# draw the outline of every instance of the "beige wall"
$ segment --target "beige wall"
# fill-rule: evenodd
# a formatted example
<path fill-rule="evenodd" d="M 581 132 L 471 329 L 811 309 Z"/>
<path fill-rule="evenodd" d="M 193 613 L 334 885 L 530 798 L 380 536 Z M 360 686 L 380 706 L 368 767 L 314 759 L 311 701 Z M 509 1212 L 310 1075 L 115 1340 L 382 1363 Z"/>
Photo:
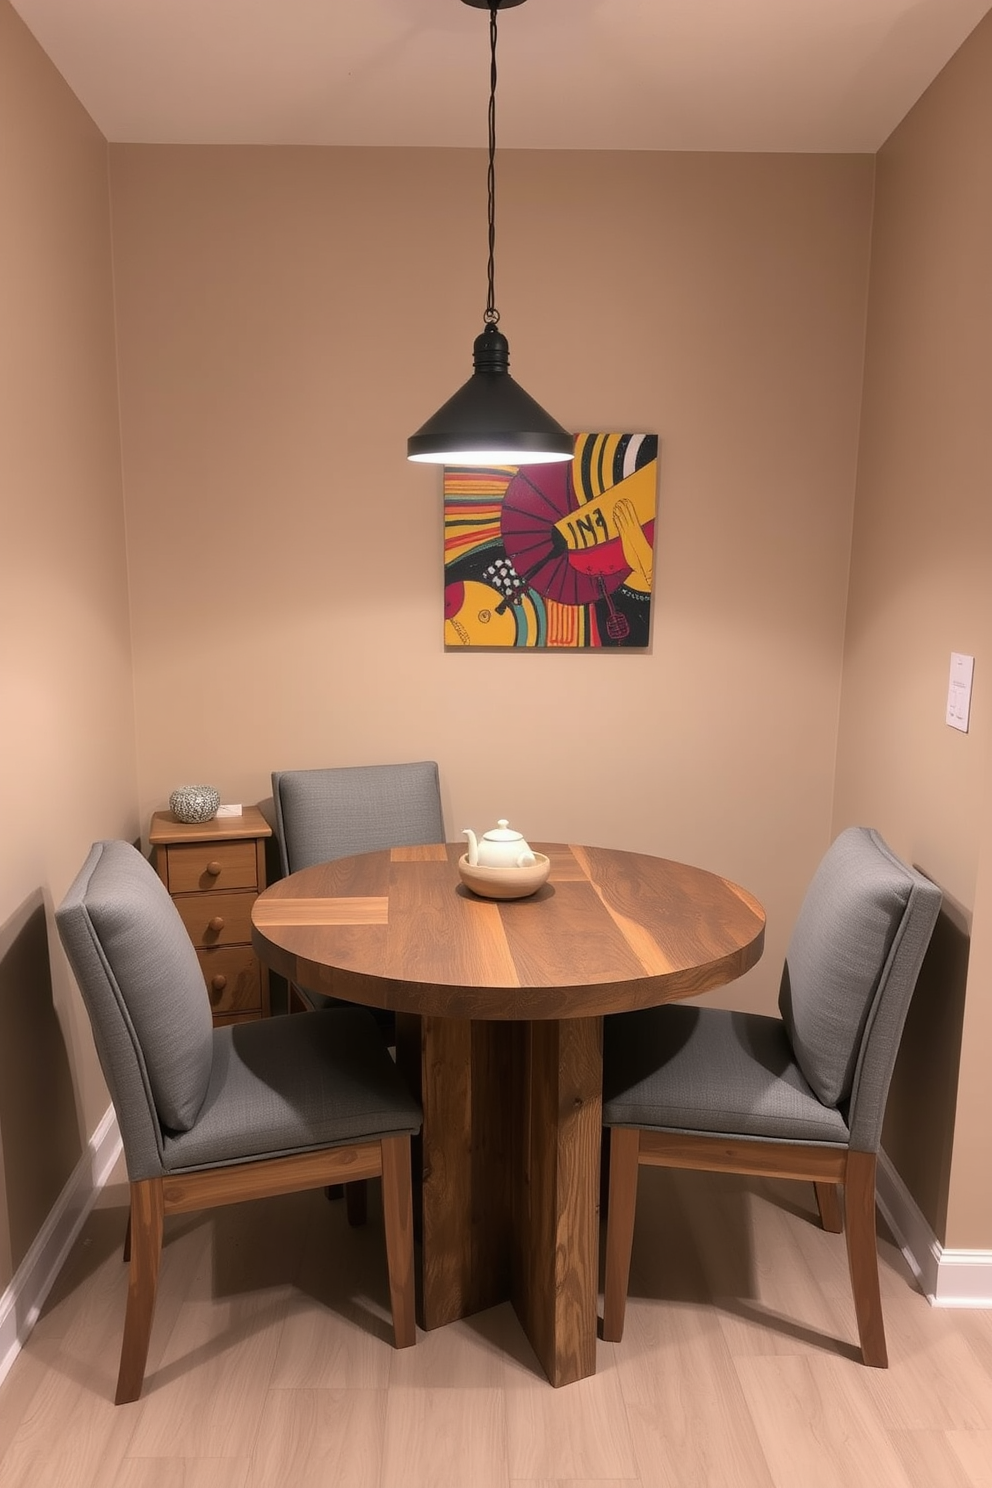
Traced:
<path fill-rule="evenodd" d="M 52 1207 L 108 1103 L 85 1018 L 54 935 L 51 913 L 96 836 L 133 836 L 137 827 L 134 729 L 117 406 L 106 144 L 8 5 L 0 0 L 0 511 L 0 718 L 2 725 L 0 888 L 0 1291 L 5 1286 Z"/>
<path fill-rule="evenodd" d="M 485 159 L 475 151 L 111 148 L 111 159 L 142 813 L 146 816 L 184 779 L 210 781 L 235 800 L 267 797 L 272 768 L 430 757 L 440 760 L 448 835 L 507 816 L 531 837 L 623 845 L 700 862 L 747 883 L 770 910 L 768 956 L 736 996 L 770 1002 L 799 893 L 829 834 L 861 377 L 872 173 L 870 158 L 508 153 L 499 160 L 498 299 L 519 380 L 572 428 L 655 430 L 661 437 L 654 641 L 650 654 L 446 654 L 443 649 L 440 472 L 405 462 L 405 438 L 466 376 L 485 301 Z"/>
<path fill-rule="evenodd" d="M 974 1248 L 992 1245 L 992 1089 L 986 1067 L 992 1036 L 989 929 L 992 912 L 992 805 L 989 788 L 992 740 L 987 675 L 992 629 L 989 593 L 992 552 L 992 423 L 988 411 L 992 376 L 992 201 L 988 189 L 992 127 L 992 17 L 988 18 L 959 52 L 878 155 L 864 402 L 834 824 L 869 818 L 946 889 L 949 912 L 938 933 L 935 956 L 913 1005 L 891 1097 L 885 1144 L 939 1237 L 952 1247 Z M 951 651 L 976 655 L 976 683 L 970 733 L 961 735 L 943 722 Z M 976 936 L 969 967 L 967 936 L 973 921 Z"/>

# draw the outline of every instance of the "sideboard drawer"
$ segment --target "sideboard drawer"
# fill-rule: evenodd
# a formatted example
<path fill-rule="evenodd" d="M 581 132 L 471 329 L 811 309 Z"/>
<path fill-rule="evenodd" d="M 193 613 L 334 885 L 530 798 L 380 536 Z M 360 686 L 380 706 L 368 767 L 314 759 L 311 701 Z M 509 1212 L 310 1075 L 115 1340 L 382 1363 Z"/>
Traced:
<path fill-rule="evenodd" d="M 222 890 L 259 888 L 255 841 L 247 840 L 213 844 L 199 843 L 167 846 L 166 851 L 167 886 L 171 894 Z"/>
<path fill-rule="evenodd" d="M 251 943 L 251 909 L 256 895 L 252 893 L 235 892 L 223 894 L 180 896 L 174 900 L 195 948 L 211 948 L 227 945 Z"/>
<path fill-rule="evenodd" d="M 258 961 L 250 946 L 239 945 L 198 951 L 197 955 L 203 972 L 212 1012 L 214 1017 L 257 1010 L 260 1004 L 260 969 Z"/>

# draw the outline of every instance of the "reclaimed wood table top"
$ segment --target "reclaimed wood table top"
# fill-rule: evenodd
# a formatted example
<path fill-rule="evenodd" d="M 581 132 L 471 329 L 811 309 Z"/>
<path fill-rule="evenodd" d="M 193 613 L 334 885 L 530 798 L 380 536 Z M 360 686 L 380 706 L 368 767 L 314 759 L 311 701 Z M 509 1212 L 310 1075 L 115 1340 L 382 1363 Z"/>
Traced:
<path fill-rule="evenodd" d="M 452 843 L 371 852 L 298 871 L 266 889 L 253 905 L 253 939 L 257 952 L 279 973 L 299 985 L 374 1006 L 441 1017 L 521 1020 L 597 1016 L 695 995 L 739 977 L 760 959 L 766 915 L 758 902 L 747 890 L 707 870 L 641 853 L 570 844 L 532 843 L 552 860 L 549 879 L 532 897 L 500 901 L 482 899 L 462 884 L 457 866 L 465 844 Z"/>

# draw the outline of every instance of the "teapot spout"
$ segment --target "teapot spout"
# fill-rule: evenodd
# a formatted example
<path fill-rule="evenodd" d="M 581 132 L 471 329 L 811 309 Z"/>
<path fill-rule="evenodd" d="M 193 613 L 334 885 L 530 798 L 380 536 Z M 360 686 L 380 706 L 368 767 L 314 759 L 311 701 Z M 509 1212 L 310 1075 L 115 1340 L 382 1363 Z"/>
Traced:
<path fill-rule="evenodd" d="M 470 866 L 478 866 L 478 845 L 476 835 L 472 829 L 463 829 L 463 834 L 467 839 L 468 846 L 467 859 Z"/>

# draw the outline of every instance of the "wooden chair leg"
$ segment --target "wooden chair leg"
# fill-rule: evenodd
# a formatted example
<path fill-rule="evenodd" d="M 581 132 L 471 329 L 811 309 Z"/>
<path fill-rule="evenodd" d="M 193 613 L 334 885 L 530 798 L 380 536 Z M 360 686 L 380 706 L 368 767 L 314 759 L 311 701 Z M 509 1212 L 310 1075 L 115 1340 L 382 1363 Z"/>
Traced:
<path fill-rule="evenodd" d="M 357 1180 L 346 1185 L 344 1192 L 347 1223 L 352 1227 L 360 1227 L 366 1223 L 367 1217 L 367 1180 Z"/>
<path fill-rule="evenodd" d="M 610 1132 L 609 1155 L 609 1183 L 606 1233 L 603 1338 L 609 1341 L 620 1341 L 623 1333 L 633 1236 L 638 1171 L 639 1132 L 636 1128 L 611 1127 Z"/>
<path fill-rule="evenodd" d="M 395 1347 L 401 1349 L 416 1343 L 411 1157 L 411 1145 L 409 1136 L 382 1137 L 382 1193 L 387 1262 Z"/>
<path fill-rule="evenodd" d="M 850 1151 L 847 1158 L 845 1185 L 845 1212 L 848 1259 L 863 1360 L 867 1366 L 885 1368 L 888 1362 L 880 1297 L 875 1219 L 876 1197 L 876 1157 L 874 1153 Z"/>
<path fill-rule="evenodd" d="M 164 1201 L 162 1179 L 151 1179 L 131 1183 L 130 1252 L 128 1295 L 115 1404 L 137 1401 L 142 1388 L 155 1306 L 163 1235 Z"/>
<path fill-rule="evenodd" d="M 367 1180 L 357 1180 L 346 1185 L 342 1184 L 329 1185 L 325 1187 L 324 1192 L 327 1200 L 336 1201 L 344 1197 L 346 1206 L 346 1217 L 350 1227 L 360 1227 L 367 1222 Z"/>
<path fill-rule="evenodd" d="M 820 1220 L 823 1230 L 832 1233 L 840 1233 L 843 1229 L 843 1216 L 838 1185 L 815 1181 L 814 1186 Z"/>
<path fill-rule="evenodd" d="M 131 1215 L 129 1208 L 122 1251 L 122 1262 L 129 1263 L 131 1255 Z"/>

